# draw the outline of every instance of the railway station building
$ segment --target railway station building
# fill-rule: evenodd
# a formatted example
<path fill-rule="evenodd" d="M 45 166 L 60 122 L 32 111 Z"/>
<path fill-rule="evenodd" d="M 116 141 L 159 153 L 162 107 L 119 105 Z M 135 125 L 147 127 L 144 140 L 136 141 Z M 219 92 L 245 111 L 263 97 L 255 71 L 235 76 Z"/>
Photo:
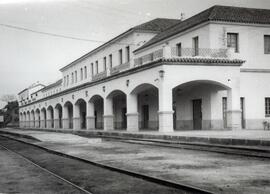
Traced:
<path fill-rule="evenodd" d="M 20 111 L 20 128 L 53 128 L 94 130 L 98 129 L 107 131 L 116 130 L 125 130 L 131 132 L 154 130 L 161 132 L 169 132 L 185 130 L 210 130 L 229 129 L 233 130 L 256 129 L 264 129 L 270 120 L 270 10 L 223 6 L 215 6 L 184 20 L 158 18 L 134 27 L 121 34 L 60 69 L 62 76 L 57 82 L 25 95 L 25 91 L 19 94 Z"/>

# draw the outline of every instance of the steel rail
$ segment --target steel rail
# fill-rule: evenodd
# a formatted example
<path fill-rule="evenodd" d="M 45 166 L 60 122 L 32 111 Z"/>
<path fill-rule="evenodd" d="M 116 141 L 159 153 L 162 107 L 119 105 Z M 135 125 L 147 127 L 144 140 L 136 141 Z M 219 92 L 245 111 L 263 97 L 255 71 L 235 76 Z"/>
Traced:
<path fill-rule="evenodd" d="M 15 151 L 11 150 L 8 148 L 4 146 L 0 143 L 0 147 L 6 150 L 11 153 L 12 153 L 18 156 L 23 159 L 29 163 L 42 170 L 59 179 L 81 191 L 88 194 L 94 194 L 90 192 L 75 184 L 60 176 L 47 169 L 42 167 L 36 163 L 25 157 L 21 154 Z"/>
<path fill-rule="evenodd" d="M 177 182 L 170 181 L 156 177 L 143 174 L 128 170 L 119 168 L 88 160 L 78 157 L 70 155 L 57 151 L 35 144 L 30 143 L 22 140 L 7 136 L 0 134 L 0 136 L 9 139 L 26 144 L 31 146 L 36 147 L 49 153 L 61 156 L 79 161 L 93 165 L 101 168 L 106 169 L 124 174 L 134 177 L 139 178 L 144 180 L 162 185 L 173 188 L 180 189 L 196 193 L 209 194 L 214 194 L 214 192 L 186 184 Z"/>

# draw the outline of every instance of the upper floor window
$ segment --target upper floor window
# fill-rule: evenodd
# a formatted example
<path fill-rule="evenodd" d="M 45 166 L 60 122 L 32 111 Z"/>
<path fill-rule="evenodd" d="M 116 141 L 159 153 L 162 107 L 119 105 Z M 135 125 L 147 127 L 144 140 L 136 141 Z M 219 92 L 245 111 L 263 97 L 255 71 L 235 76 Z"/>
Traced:
<path fill-rule="evenodd" d="M 96 73 L 97 75 L 99 71 L 98 68 L 98 61 L 96 61 Z"/>
<path fill-rule="evenodd" d="M 87 78 L 87 67 L 85 65 L 84 70 L 84 74 L 86 80 Z"/>
<path fill-rule="evenodd" d="M 128 45 L 126 48 L 126 62 L 129 62 L 130 60 L 130 47 Z"/>
<path fill-rule="evenodd" d="M 69 83 L 69 75 L 67 75 L 67 82 L 66 84 L 68 87 Z"/>
<path fill-rule="evenodd" d="M 83 68 L 80 68 L 80 80 L 83 80 Z"/>
<path fill-rule="evenodd" d="M 264 53 L 266 54 L 270 54 L 270 35 L 264 35 Z"/>
<path fill-rule="evenodd" d="M 75 83 L 74 82 L 74 73 L 72 73 L 71 76 L 71 84 Z"/>
<path fill-rule="evenodd" d="M 77 71 L 75 71 L 75 83 L 77 83 Z"/>
<path fill-rule="evenodd" d="M 266 97 L 265 100 L 265 117 L 270 117 L 270 97 Z"/>
<path fill-rule="evenodd" d="M 123 62 L 123 53 L 121 48 L 118 52 L 119 52 L 119 64 L 122 64 Z"/>
<path fill-rule="evenodd" d="M 91 63 L 91 73 L 92 77 L 94 73 L 94 65 L 95 64 Z"/>
<path fill-rule="evenodd" d="M 106 70 L 107 69 L 106 58 L 105 56 L 103 59 L 104 70 Z"/>
<path fill-rule="evenodd" d="M 199 54 L 199 37 L 197 36 L 193 38 L 193 56 L 198 56 Z"/>
<path fill-rule="evenodd" d="M 176 52 L 177 56 L 182 56 L 182 47 L 181 43 L 178 43 L 176 46 Z"/>
<path fill-rule="evenodd" d="M 63 83 L 64 81 L 63 85 L 66 86 L 66 76 L 64 76 L 64 80 Z"/>
<path fill-rule="evenodd" d="M 110 65 L 109 63 L 110 67 L 111 69 L 113 65 L 113 60 L 112 62 L 113 58 L 112 60 L 112 54 L 110 54 L 109 57 L 109 61 Z"/>
<path fill-rule="evenodd" d="M 227 33 L 227 47 L 230 48 L 234 48 L 235 50 L 235 52 L 239 52 L 238 39 L 238 33 Z"/>

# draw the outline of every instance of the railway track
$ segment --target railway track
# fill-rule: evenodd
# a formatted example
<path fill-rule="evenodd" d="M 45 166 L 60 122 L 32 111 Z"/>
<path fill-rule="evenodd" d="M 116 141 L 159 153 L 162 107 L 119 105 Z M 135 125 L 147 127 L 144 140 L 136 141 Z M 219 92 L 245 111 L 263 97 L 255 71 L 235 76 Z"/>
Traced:
<path fill-rule="evenodd" d="M 23 158 L 30 163 L 47 172 L 78 189 L 84 193 L 156 193 L 154 194 L 163 193 L 214 193 L 197 187 L 184 184 L 173 182 L 150 176 L 102 164 L 86 160 L 48 149 L 39 145 L 34 144 L 18 139 L 0 134 L 0 146 L 7 150 L 16 154 Z M 75 174 L 79 172 L 79 175 Z"/>

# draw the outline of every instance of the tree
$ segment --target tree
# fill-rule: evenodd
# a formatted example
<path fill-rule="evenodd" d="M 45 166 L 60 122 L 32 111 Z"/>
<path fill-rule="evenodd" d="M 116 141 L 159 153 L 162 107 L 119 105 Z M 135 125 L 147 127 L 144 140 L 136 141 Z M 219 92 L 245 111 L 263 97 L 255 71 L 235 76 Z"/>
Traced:
<path fill-rule="evenodd" d="M 8 103 L 8 102 L 12 102 L 16 100 L 16 96 L 12 94 L 4 94 L 6 95 L 2 95 L 0 99 L 2 101 Z"/>

